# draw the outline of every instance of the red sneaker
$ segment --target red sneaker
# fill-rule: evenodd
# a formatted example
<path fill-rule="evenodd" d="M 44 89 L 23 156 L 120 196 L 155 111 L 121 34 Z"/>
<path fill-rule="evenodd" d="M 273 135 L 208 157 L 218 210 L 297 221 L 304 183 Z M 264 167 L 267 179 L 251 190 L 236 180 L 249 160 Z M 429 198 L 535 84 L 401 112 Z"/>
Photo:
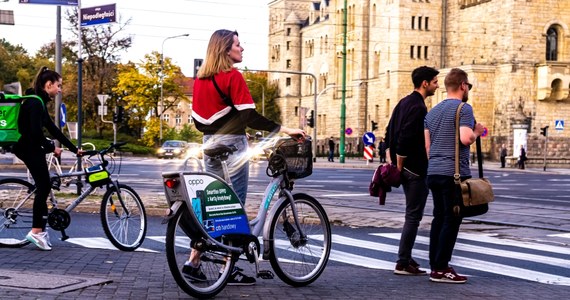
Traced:
<path fill-rule="evenodd" d="M 463 276 L 457 274 L 452 267 L 448 267 L 447 269 L 438 271 L 439 270 L 435 270 L 431 272 L 430 277 L 430 281 L 436 282 L 447 283 L 464 283 L 467 281 L 467 277 Z"/>

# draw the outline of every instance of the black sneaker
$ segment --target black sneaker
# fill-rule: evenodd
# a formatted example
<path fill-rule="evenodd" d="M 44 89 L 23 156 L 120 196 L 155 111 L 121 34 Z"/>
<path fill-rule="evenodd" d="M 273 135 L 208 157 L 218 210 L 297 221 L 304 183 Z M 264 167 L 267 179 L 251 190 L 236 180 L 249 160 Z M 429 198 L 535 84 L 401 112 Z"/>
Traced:
<path fill-rule="evenodd" d="M 234 267 L 234 269 L 227 282 L 227 285 L 236 286 L 244 286 L 253 285 L 256 283 L 256 279 L 252 277 L 244 275 L 241 271 L 243 270 L 237 267 Z"/>
<path fill-rule="evenodd" d="M 207 278 L 203 272 L 202 272 L 200 267 L 195 268 L 189 265 L 184 265 L 182 271 L 183 275 L 192 282 L 203 282 L 207 281 Z"/>

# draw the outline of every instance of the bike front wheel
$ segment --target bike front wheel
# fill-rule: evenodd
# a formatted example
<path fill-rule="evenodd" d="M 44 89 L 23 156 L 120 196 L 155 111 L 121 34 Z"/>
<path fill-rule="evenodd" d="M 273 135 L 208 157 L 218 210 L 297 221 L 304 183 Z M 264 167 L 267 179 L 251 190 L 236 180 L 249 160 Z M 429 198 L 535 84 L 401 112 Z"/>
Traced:
<path fill-rule="evenodd" d="M 35 194 L 35 186 L 24 180 L 16 178 L 9 178 L 0 180 L 0 247 L 21 247 L 29 243 L 26 239 L 26 234 L 30 231 L 32 223 L 33 205 Z"/>
<path fill-rule="evenodd" d="M 330 223 L 324 209 L 316 199 L 306 194 L 299 193 L 293 195 L 294 200 L 292 204 L 288 201 L 284 201 L 278 208 L 270 223 L 269 242 L 270 255 L 269 260 L 274 271 L 283 282 L 296 287 L 308 285 L 316 280 L 324 270 L 328 261 L 332 244 Z M 297 216 L 298 224 L 294 218 L 292 205 L 294 205 Z"/>
<path fill-rule="evenodd" d="M 212 298 L 223 290 L 234 267 L 235 261 L 229 252 L 220 250 L 208 250 L 203 252 L 199 252 L 191 247 L 193 241 L 190 235 L 192 223 L 190 213 L 193 213 L 184 205 L 179 208 L 175 216 L 170 219 L 167 228 L 165 244 L 167 260 L 172 275 L 180 288 L 190 295 L 197 298 Z M 190 254 L 200 256 L 200 272 L 191 273 L 189 267 L 184 264 L 189 261 Z"/>
<path fill-rule="evenodd" d="M 118 184 L 121 195 L 121 200 L 119 199 L 116 187 L 111 184 L 102 198 L 100 214 L 102 225 L 106 235 L 113 245 L 119 249 L 125 251 L 133 251 L 139 247 L 143 242 L 146 234 L 147 226 L 147 219 L 145 209 L 142 201 L 138 194 L 129 186 L 122 184 Z"/>

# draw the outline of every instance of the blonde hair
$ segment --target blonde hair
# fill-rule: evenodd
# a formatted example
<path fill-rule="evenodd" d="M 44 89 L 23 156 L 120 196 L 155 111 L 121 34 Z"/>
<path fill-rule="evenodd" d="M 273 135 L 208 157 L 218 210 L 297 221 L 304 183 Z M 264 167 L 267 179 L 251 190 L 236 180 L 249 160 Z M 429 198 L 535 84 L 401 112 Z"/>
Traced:
<path fill-rule="evenodd" d="M 201 79 L 208 78 L 222 71 L 230 71 L 233 67 L 234 63 L 226 52 L 230 51 L 233 44 L 234 39 L 233 37 L 238 35 L 237 31 L 233 31 L 222 29 L 214 32 L 211 37 L 208 44 L 206 56 L 204 62 L 198 71 L 197 77 Z"/>

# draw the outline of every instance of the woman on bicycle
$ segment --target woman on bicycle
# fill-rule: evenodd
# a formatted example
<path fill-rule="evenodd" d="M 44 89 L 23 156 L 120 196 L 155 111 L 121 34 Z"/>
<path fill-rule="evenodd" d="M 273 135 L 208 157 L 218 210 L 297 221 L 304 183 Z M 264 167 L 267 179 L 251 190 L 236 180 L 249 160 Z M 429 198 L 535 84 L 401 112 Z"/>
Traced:
<path fill-rule="evenodd" d="M 22 103 L 18 120 L 19 129 L 21 136 L 18 142 L 12 147 L 12 151 L 18 158 L 24 162 L 34 180 L 37 189 L 33 206 L 32 229 L 25 238 L 43 250 L 51 250 L 49 238 L 45 230 L 47 221 L 48 210 L 46 201 L 51 188 L 50 177 L 46 160 L 46 153 L 53 152 L 55 156 L 60 157 L 62 149 L 54 145 L 52 141 L 45 138 L 43 131 L 44 127 L 56 139 L 66 146 L 72 152 L 81 155 L 81 151 L 59 130 L 52 120 L 46 108 L 49 101 L 61 92 L 62 78 L 60 74 L 43 66 L 36 76 L 32 88 L 26 90 L 27 95 L 33 94 L 39 96 L 44 103 L 32 99 L 26 100 Z"/>
<path fill-rule="evenodd" d="M 234 189 L 242 204 L 245 204 L 248 186 L 249 166 L 247 154 L 248 142 L 245 131 L 246 127 L 277 133 L 283 133 L 296 137 L 305 138 L 304 130 L 282 126 L 260 115 L 255 109 L 255 105 L 242 74 L 232 65 L 242 62 L 242 53 L 244 49 L 241 45 L 236 31 L 224 30 L 216 30 L 210 38 L 204 63 L 198 71 L 193 90 L 193 108 L 192 117 L 198 130 L 204 133 L 203 142 L 205 148 L 220 145 L 236 146 L 237 150 L 227 161 L 230 176 Z M 198 280 L 205 277 L 199 269 L 200 265 L 198 252 L 193 250 L 190 259 L 184 267 L 183 272 L 193 279 Z M 228 281 L 228 285 L 250 285 L 255 283 L 255 279 L 244 275 L 236 269 Z M 223 177 L 221 163 L 204 156 L 205 167 L 207 171 Z"/>

